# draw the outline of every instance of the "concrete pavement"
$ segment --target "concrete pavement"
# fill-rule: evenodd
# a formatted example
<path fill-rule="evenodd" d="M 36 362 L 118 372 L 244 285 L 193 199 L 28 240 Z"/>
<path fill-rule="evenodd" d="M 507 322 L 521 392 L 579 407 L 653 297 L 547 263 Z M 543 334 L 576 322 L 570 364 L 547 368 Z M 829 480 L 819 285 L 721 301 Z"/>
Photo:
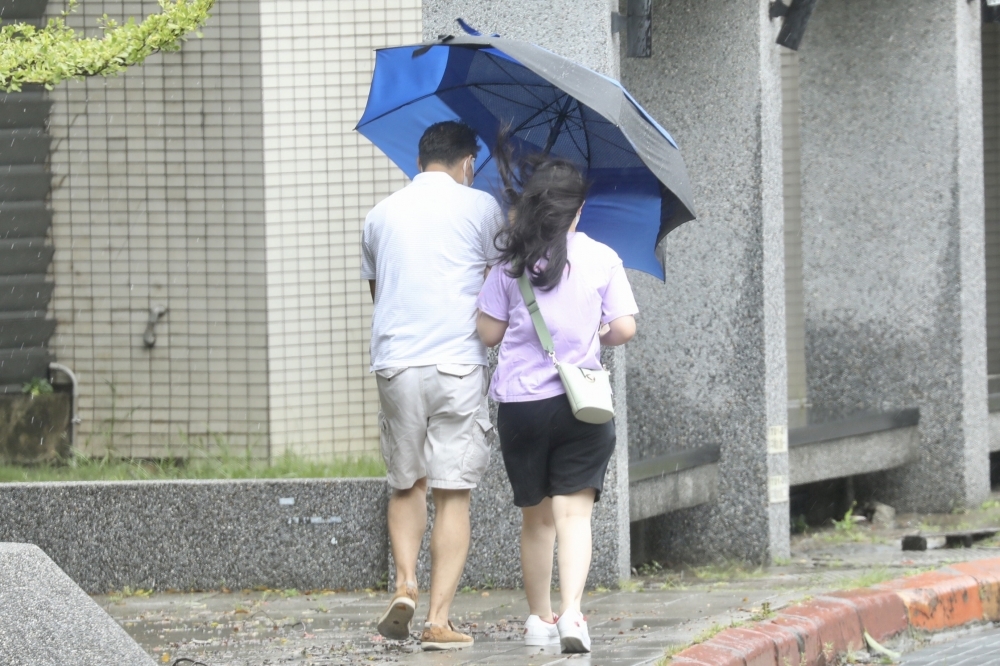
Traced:
<path fill-rule="evenodd" d="M 389 663 L 432 665 L 483 664 L 499 665 L 552 664 L 570 660 L 609 666 L 657 663 L 667 651 L 734 624 L 768 616 L 771 611 L 832 590 L 863 586 L 960 561 L 1000 556 L 1000 549 L 988 545 L 970 549 L 904 552 L 891 540 L 836 541 L 821 537 L 798 540 L 793 562 L 759 571 L 728 567 L 646 572 L 618 590 L 589 591 L 584 604 L 595 641 L 593 656 L 567 658 L 552 651 L 525 649 L 519 640 L 526 609 L 520 590 L 464 590 L 453 605 L 456 622 L 476 637 L 476 647 L 451 654 L 423 654 L 415 641 L 400 643 L 380 640 L 373 627 L 389 596 L 383 592 L 323 592 L 303 595 L 293 590 L 109 595 L 95 597 L 158 662 L 171 664 L 182 657 L 209 665 L 311 664 L 315 665 Z M 427 609 L 423 598 L 417 616 Z"/>

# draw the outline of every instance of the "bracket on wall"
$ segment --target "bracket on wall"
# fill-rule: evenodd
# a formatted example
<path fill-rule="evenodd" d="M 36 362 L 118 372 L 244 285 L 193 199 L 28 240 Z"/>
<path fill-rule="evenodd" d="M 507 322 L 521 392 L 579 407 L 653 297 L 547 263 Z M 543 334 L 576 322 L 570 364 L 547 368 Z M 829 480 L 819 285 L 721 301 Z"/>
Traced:
<path fill-rule="evenodd" d="M 156 343 L 156 338 L 155 327 L 159 320 L 167 311 L 166 305 L 152 305 L 149 309 L 149 315 L 146 328 L 143 337 L 144 345 L 148 348 L 152 348 Z"/>
<path fill-rule="evenodd" d="M 981 0 L 981 19 L 983 23 L 1000 23 L 1000 0 Z"/>
<path fill-rule="evenodd" d="M 769 14 L 771 19 L 783 17 L 781 29 L 777 38 L 776 43 L 789 49 L 797 51 L 804 35 L 806 26 L 818 0 L 791 0 L 790 4 L 786 5 L 780 0 L 776 0 L 770 4 Z"/>
<path fill-rule="evenodd" d="M 611 30 L 612 34 L 618 34 L 627 27 L 627 17 L 618 12 L 611 12 Z"/>
<path fill-rule="evenodd" d="M 627 11 L 625 15 L 615 12 L 611 12 L 611 30 L 613 34 L 625 31 L 626 47 L 626 57 L 651 58 L 652 44 L 652 0 L 627 0 Z"/>

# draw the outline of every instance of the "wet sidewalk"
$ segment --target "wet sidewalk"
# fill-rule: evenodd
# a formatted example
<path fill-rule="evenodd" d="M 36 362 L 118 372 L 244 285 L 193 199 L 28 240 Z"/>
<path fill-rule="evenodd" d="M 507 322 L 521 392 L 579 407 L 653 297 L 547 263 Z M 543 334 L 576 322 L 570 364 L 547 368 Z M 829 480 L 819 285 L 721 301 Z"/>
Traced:
<path fill-rule="evenodd" d="M 438 665 L 476 664 L 513 665 L 579 662 L 612 666 L 657 663 L 670 647 L 685 645 L 698 637 L 735 623 L 768 616 L 770 611 L 823 592 L 869 585 L 952 562 L 999 556 L 1000 548 L 985 545 L 970 549 L 903 552 L 892 534 L 841 543 L 820 537 L 797 541 L 794 560 L 784 566 L 749 571 L 738 567 L 707 568 L 678 571 L 646 571 L 619 590 L 589 591 L 584 603 L 594 641 L 592 656 L 563 656 L 554 648 L 524 648 L 519 639 L 527 608 L 520 590 L 463 590 L 453 605 L 456 624 L 476 637 L 475 647 L 452 653 L 422 653 L 416 641 L 385 641 L 375 633 L 375 621 L 389 600 L 385 592 L 328 592 L 301 594 L 294 590 L 114 595 L 96 598 L 159 663 L 201 663 L 207 666 L 288 664 L 315 665 L 388 663 Z M 423 598 L 417 616 L 427 609 Z"/>

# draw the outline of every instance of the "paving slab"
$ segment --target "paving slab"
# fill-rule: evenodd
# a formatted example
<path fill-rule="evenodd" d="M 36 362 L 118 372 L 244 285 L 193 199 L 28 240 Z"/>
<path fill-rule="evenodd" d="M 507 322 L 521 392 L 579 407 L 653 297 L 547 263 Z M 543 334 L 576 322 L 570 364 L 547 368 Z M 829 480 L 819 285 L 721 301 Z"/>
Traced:
<path fill-rule="evenodd" d="M 208 666 L 256 666 L 272 664 L 337 665 L 370 663 L 427 665 L 484 664 L 503 666 L 580 662 L 609 666 L 658 663 L 667 649 L 688 644 L 699 635 L 758 618 L 804 600 L 976 560 L 1000 557 L 1000 540 L 981 541 L 972 548 L 902 552 L 901 537 L 931 522 L 936 530 L 1000 520 L 1000 496 L 995 509 L 958 516 L 899 516 L 893 529 L 863 527 L 845 532 L 829 530 L 793 537 L 792 558 L 778 566 L 752 570 L 728 563 L 715 567 L 661 569 L 654 565 L 645 567 L 621 589 L 598 588 L 588 591 L 583 603 L 594 640 L 594 654 L 588 657 L 560 655 L 554 649 L 525 649 L 520 640 L 527 609 L 522 590 L 465 589 L 456 596 L 453 617 L 458 625 L 475 636 L 476 646 L 453 654 L 421 653 L 417 641 L 384 641 L 375 631 L 375 622 L 390 598 L 382 591 L 223 590 L 210 592 L 106 594 L 94 597 L 158 663 L 172 664 L 179 659 L 190 659 Z M 421 597 L 418 619 L 426 612 L 426 594 Z M 884 629 L 893 634 L 891 621 Z"/>
<path fill-rule="evenodd" d="M 389 663 L 424 665 L 490 664 L 498 666 L 578 662 L 606 665 L 655 664 L 669 647 L 683 645 L 704 631 L 726 627 L 820 594 L 856 586 L 862 581 L 893 578 L 963 561 L 1000 556 L 1000 549 L 986 546 L 969 549 L 902 553 L 899 543 L 839 542 L 820 539 L 799 540 L 794 560 L 784 566 L 746 571 L 737 568 L 664 570 L 637 577 L 622 590 L 595 589 L 587 593 L 584 603 L 594 641 L 594 654 L 589 657 L 571 657 L 550 649 L 525 649 L 519 640 L 527 610 L 521 590 L 465 590 L 457 595 L 453 615 L 460 627 L 476 636 L 475 647 L 450 654 L 422 653 L 416 641 L 398 642 L 382 640 L 375 632 L 376 619 L 390 599 L 385 592 L 371 591 L 301 593 L 291 590 L 105 595 L 94 597 L 158 662 L 169 663 L 184 657 L 209 665 L 311 664 L 315 665 Z M 418 617 L 427 609 L 422 597 Z"/>

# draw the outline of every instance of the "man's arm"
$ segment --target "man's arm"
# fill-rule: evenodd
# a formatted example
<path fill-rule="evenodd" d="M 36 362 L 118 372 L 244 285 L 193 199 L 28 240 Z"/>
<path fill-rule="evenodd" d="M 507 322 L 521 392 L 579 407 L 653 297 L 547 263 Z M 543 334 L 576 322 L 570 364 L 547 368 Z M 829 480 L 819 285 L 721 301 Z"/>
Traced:
<path fill-rule="evenodd" d="M 370 288 L 371 297 L 373 302 L 375 301 L 376 287 L 376 281 L 372 279 L 368 280 Z"/>

